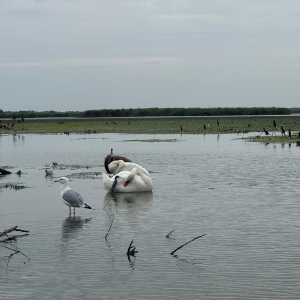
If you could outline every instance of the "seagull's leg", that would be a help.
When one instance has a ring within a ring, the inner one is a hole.
[[[73,210],[74,218],[75,216],[75,208],[74,206]]]
[[[69,216],[71,216],[71,207],[69,207]]]

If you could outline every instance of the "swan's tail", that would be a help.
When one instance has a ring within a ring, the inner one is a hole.
[[[90,206],[85,203],[84,202],[83,208],[92,209]]]

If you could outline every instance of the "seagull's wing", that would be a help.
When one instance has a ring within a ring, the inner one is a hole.
[[[71,189],[70,189],[63,193],[62,198],[67,202],[73,207],[82,207],[84,203],[84,201],[80,194],[76,192]]]

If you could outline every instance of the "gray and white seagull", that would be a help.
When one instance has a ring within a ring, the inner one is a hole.
[[[69,182],[68,178],[64,177],[62,177],[58,179],[60,180],[55,180],[55,182],[57,182],[61,183],[61,194],[62,200],[68,207],[69,205],[69,213],[71,216],[71,207],[73,207],[73,212],[75,217],[75,208],[79,208],[80,207],[84,208],[91,209],[91,207],[85,203],[81,195],[77,192],[73,190],[69,187]]]

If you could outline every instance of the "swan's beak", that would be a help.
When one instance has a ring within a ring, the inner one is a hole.
[[[113,192],[117,183],[117,178],[118,180],[119,176],[115,176],[115,178],[113,184],[111,188],[111,192]]]
[[[124,187],[126,187],[130,182],[131,181],[127,181],[124,183]]]

